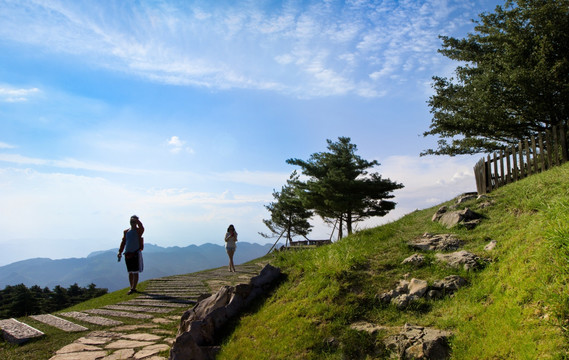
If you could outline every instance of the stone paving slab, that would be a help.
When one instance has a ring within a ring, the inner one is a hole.
[[[106,326],[110,326],[121,325],[124,323],[117,320],[105,318],[104,317],[94,316],[80,312],[67,312],[65,313],[61,313],[60,315],[73,318],[82,321],[97,325]]]
[[[118,310],[128,311],[139,312],[163,313],[167,313],[170,312],[176,309],[161,307],[150,307],[136,306],[114,305],[108,305],[103,307],[103,309]]]
[[[44,314],[42,315],[33,315],[29,317],[33,319],[39,321],[43,323],[57,328],[66,332],[77,332],[84,331],[88,330],[88,328],[50,314]]]
[[[147,300],[143,299],[139,300],[138,299],[135,299],[124,302],[118,303],[118,305],[132,305],[139,306],[162,307],[170,307],[175,308],[186,307],[189,305],[184,303],[183,303],[163,301],[157,300]]]
[[[28,325],[17,320],[12,318],[13,319],[0,320],[0,328],[2,331],[5,340],[11,343],[21,344],[31,339],[40,337],[46,334]]]
[[[197,301],[185,298],[178,298],[170,296],[162,295],[142,295],[137,298],[137,299],[144,300],[159,300],[164,301],[175,302],[185,304],[192,304],[196,302]]]
[[[100,309],[91,309],[89,310],[85,310],[85,312],[98,315],[103,315],[121,317],[136,319],[151,319],[152,317],[151,315],[145,314],[134,313],[123,311],[112,310]]]

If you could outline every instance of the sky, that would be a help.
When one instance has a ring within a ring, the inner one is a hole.
[[[381,225],[417,209],[429,208],[475,188],[472,168],[481,156],[418,156],[425,149],[436,147],[437,137],[423,137],[432,122],[428,104],[433,76],[451,76],[458,65],[440,54],[440,35],[463,37],[475,28],[471,20],[503,3],[496,0],[277,1],[71,0],[0,0],[0,266],[34,257],[64,258],[88,256],[89,252],[117,248],[131,215],[138,214],[146,229],[145,242],[165,247],[209,243],[222,245],[227,226],[234,223],[241,242],[272,243],[257,233],[268,231],[261,220],[271,217],[264,206],[273,201],[273,190],[279,191],[295,168],[285,162],[291,158],[308,160],[311,154],[326,151],[327,141],[346,136],[357,146],[357,155],[381,164],[370,171],[406,186],[394,192],[397,208],[384,217],[357,224],[356,229]],[[328,239],[332,230],[316,217],[310,239]]]

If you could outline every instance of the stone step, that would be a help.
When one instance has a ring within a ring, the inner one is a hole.
[[[174,308],[158,307],[131,306],[121,305],[108,305],[103,307],[103,309],[118,310],[125,311],[140,312],[163,313],[167,313],[177,309]]]
[[[88,328],[50,314],[43,314],[41,315],[33,315],[29,317],[33,319],[39,321],[43,323],[57,328],[66,332],[77,332],[84,331],[88,330]]]
[[[102,309],[89,309],[91,310],[86,310],[84,311],[91,314],[102,315],[103,315],[128,318],[137,319],[149,319],[154,318],[150,315],[146,314],[134,313],[123,311],[112,310]]]
[[[11,343],[21,344],[34,338],[40,337],[46,334],[30,326],[15,319],[11,318],[11,319],[0,320],[0,328],[2,331],[5,340]]]
[[[64,313],[60,313],[60,315],[72,318],[89,323],[102,326],[111,326],[122,325],[123,322],[116,320],[97,316],[93,316],[85,313],[79,312],[68,312]]]

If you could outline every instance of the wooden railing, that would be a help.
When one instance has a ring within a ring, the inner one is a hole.
[[[298,246],[305,246],[314,245],[319,246],[332,243],[332,241],[328,239],[324,240],[304,240],[294,241],[290,241],[290,245],[291,247]]]
[[[551,131],[544,132],[523,141],[519,141],[518,145],[500,151],[481,159],[474,167],[474,170],[478,194],[485,194],[505,185],[522,179],[533,174],[540,173],[553,167],[558,166],[568,161],[568,155],[567,132],[565,127],[553,127]]]

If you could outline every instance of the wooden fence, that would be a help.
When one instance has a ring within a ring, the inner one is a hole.
[[[474,170],[478,194],[485,194],[505,185],[522,179],[533,174],[540,173],[553,167],[558,166],[568,161],[568,153],[567,132],[565,127],[553,127],[551,131],[545,132],[519,142],[518,145],[500,151],[481,159],[474,167]]]

